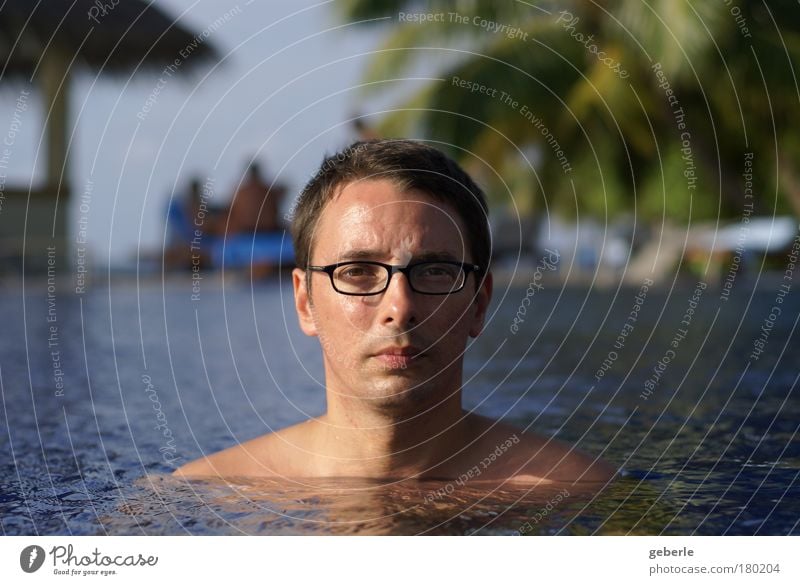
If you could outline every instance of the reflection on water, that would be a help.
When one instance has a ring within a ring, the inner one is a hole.
[[[55,392],[45,297],[29,286],[23,307],[21,291],[5,291],[0,306],[0,385],[3,409],[0,418],[0,524],[7,534],[800,534],[800,457],[798,391],[800,345],[795,336],[800,297],[795,290],[784,299],[782,318],[771,331],[766,352],[757,360],[746,359],[775,298],[774,289],[738,290],[723,304],[710,289],[656,388],[643,400],[642,389],[673,339],[694,286],[649,293],[633,331],[602,378],[595,378],[629,313],[637,289],[603,292],[573,289],[541,290],[518,334],[508,332],[524,289],[497,290],[498,303],[485,332],[468,351],[465,402],[476,411],[568,441],[625,469],[620,478],[605,489],[553,486],[531,490],[519,485],[453,484],[431,481],[382,484],[347,478],[304,485],[286,480],[185,481],[168,475],[176,464],[324,412],[319,344],[298,332],[289,287],[272,284],[256,288],[204,288],[201,302],[190,302],[191,284],[185,286],[99,290],[78,300],[66,294],[58,297],[58,352],[65,383],[63,397]]]
[[[430,481],[382,485],[351,479],[327,480],[311,487],[281,480],[186,481],[169,476],[150,476],[137,482],[138,489],[129,489],[121,500],[115,499],[117,507],[100,518],[106,532],[117,534],[176,534],[184,531],[223,534],[303,534],[314,535],[377,534],[410,535],[563,535],[684,534],[695,531],[701,534],[721,534],[734,525],[744,509],[719,500],[720,486],[709,485],[698,495],[688,479],[665,492],[655,485],[625,476],[598,493],[587,486],[552,485],[545,487],[466,485],[451,490],[446,482]],[[755,533],[768,520],[767,516],[743,519],[737,532]],[[791,505],[796,514],[785,519],[783,532],[788,532],[797,519],[797,500]],[[705,518],[700,527],[696,520]]]
[[[346,478],[316,481],[311,485],[293,481],[267,479],[197,480],[189,482],[169,476],[149,476],[137,482],[139,489],[128,494],[123,504],[102,519],[106,529],[116,533],[135,534],[146,528],[145,532],[171,534],[198,523],[226,533],[265,534],[306,534],[339,535],[343,534],[446,535],[482,534],[515,535],[554,534],[578,513],[584,513],[600,501],[588,486],[551,485],[534,489],[511,485],[466,484],[461,487],[453,482],[425,481],[382,483]],[[622,528],[617,520],[612,530]]]
[[[523,489],[503,488],[487,491],[478,487],[466,486],[432,501],[425,497],[447,486],[445,482],[405,482],[392,485],[369,484],[361,480],[343,479],[315,482],[314,487],[304,487],[292,482],[267,480],[238,480],[229,485],[218,482],[187,482],[170,477],[150,477],[151,489],[142,489],[122,507],[107,517],[107,527],[113,525],[116,532],[135,533],[141,520],[148,520],[150,530],[172,533],[187,521],[216,526],[227,533],[268,534],[468,534],[476,531],[490,533],[515,534],[528,519],[527,511],[544,507],[555,490],[529,492]]]

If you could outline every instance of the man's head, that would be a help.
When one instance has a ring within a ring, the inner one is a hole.
[[[435,149],[410,141],[376,141],[357,143],[341,153],[328,158],[301,195],[292,225],[298,266],[293,275],[296,307],[303,332],[319,337],[324,351],[327,390],[347,395],[342,399],[372,400],[382,411],[393,406],[403,413],[434,404],[460,389],[463,355],[467,339],[480,333],[491,294],[491,276],[488,270],[490,247],[485,200],[481,191],[457,164]],[[330,266],[351,261],[365,261],[410,269],[401,273],[395,269],[387,283],[384,267],[357,265],[343,273]],[[440,283],[450,275],[457,275],[453,282],[462,289],[449,293]],[[433,261],[437,263],[416,269],[415,264]],[[373,267],[378,270],[371,276],[366,273]]]

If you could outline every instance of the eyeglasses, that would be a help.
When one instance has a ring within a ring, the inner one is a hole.
[[[408,280],[410,288],[415,292],[428,295],[445,295],[460,291],[464,287],[467,275],[471,272],[480,272],[480,267],[472,264],[453,261],[428,261],[415,263],[404,266],[397,266],[371,261],[351,261],[322,266],[307,266],[308,270],[327,273],[336,292],[346,295],[361,296],[376,295],[386,291],[393,275],[398,272],[404,274]]]

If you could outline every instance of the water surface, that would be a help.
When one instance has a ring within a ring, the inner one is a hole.
[[[620,479],[600,493],[564,485],[532,490],[521,485],[449,484],[445,482],[374,482],[346,478],[308,483],[284,480],[185,481],[168,475],[177,464],[325,412],[321,356],[317,341],[304,337],[297,327],[288,283],[248,284],[205,281],[198,301],[193,301],[189,277],[166,283],[119,282],[77,297],[70,290],[56,294],[54,311],[42,286],[10,287],[0,293],[0,376],[3,411],[0,415],[0,517],[4,534],[749,534],[797,534],[800,507],[797,379],[800,365],[796,328],[800,307],[799,294],[786,295],[758,359],[749,357],[776,302],[776,282],[741,282],[727,301],[710,285],[704,290],[688,325],[682,325],[696,287],[691,281],[647,291],[631,330],[619,341],[641,288],[595,291],[551,285],[536,293],[513,334],[511,327],[527,288],[499,286],[486,332],[470,347],[466,361],[466,405],[474,410],[572,443],[623,468]],[[63,392],[57,386],[57,369],[64,380]],[[669,350],[669,362],[657,372]]]

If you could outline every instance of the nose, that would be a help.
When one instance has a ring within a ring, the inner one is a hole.
[[[407,276],[397,271],[392,277],[388,287],[383,294],[380,306],[381,314],[381,322],[385,325],[392,325],[404,330],[417,322],[417,313],[415,294],[410,285]]]

